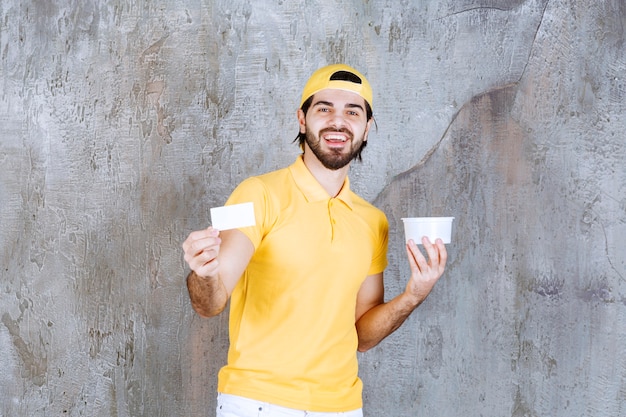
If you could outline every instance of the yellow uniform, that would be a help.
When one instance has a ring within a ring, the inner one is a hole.
[[[382,272],[386,266],[388,223],[384,213],[350,191],[348,178],[337,198],[331,198],[311,174],[300,157],[287,168],[245,180],[235,190],[226,204],[254,202],[256,226],[241,229],[254,244],[255,252],[244,274],[235,288],[231,298],[230,315],[230,346],[227,365],[219,372],[218,391],[303,410],[330,412],[353,410],[362,407],[362,384],[358,376],[355,312],[357,292],[366,276]]]

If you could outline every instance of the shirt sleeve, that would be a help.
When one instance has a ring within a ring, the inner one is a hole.
[[[238,229],[246,235],[251,240],[256,250],[265,234],[268,216],[270,213],[270,201],[266,187],[260,179],[256,177],[252,177],[245,180],[237,186],[228,199],[225,205],[231,205],[252,202],[254,207],[255,219],[255,225]]]
[[[374,247],[374,252],[369,272],[369,275],[377,274],[383,272],[387,266],[388,262],[387,258],[388,238],[388,222],[386,217],[382,212],[378,222],[378,226],[376,230],[378,234],[376,243]]]

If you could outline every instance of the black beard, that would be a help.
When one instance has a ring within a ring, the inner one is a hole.
[[[327,132],[341,132],[347,134],[350,138],[351,147],[354,142],[352,133],[346,129],[324,129],[320,131],[317,139],[307,127],[306,130],[306,142],[313,153],[326,169],[337,170],[342,168],[349,164],[354,159],[358,156],[360,149],[365,142],[363,141],[357,149],[351,148],[351,150],[348,154],[344,154],[339,150],[332,149],[327,153],[324,152],[321,147],[322,135]]]

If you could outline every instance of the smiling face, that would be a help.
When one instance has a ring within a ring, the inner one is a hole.
[[[306,140],[304,145],[305,157],[309,151],[315,156],[324,167],[331,170],[337,170],[346,166],[358,155],[361,148],[366,141],[371,122],[367,120],[365,100],[356,93],[335,89],[326,89],[316,93],[306,114],[301,110],[297,111],[300,127],[300,132],[306,134]]]

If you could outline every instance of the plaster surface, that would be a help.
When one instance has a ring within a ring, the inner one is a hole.
[[[228,342],[227,315],[207,320],[194,315],[187,296],[181,246],[188,232],[207,226],[210,207],[222,205],[232,189],[244,178],[288,165],[298,156],[296,111],[302,86],[312,71],[328,63],[343,61],[364,71],[374,88],[374,112],[377,124],[361,162],[352,165],[352,188],[385,211],[390,221],[389,267],[385,274],[387,299],[403,290],[408,275],[400,217],[446,214],[455,218],[448,270],[428,299],[397,332],[360,357],[366,416],[616,417],[626,415],[626,108],[625,3],[620,0],[583,0],[249,1],[19,1],[0,1],[0,416],[213,416],[217,372],[225,361]]]

